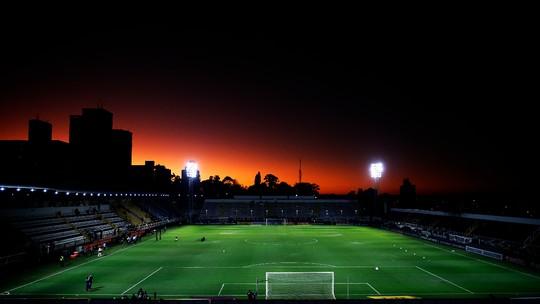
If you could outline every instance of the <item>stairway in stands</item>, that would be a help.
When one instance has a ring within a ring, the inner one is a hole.
[[[118,214],[128,221],[134,225],[139,225],[151,222],[151,216],[139,207],[133,203],[128,201],[123,201],[115,205]]]

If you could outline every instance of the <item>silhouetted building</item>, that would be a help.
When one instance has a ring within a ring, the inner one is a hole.
[[[408,178],[403,179],[403,183],[400,187],[400,196],[399,200],[400,206],[398,207],[405,208],[415,208],[416,206],[416,186],[412,184]]]
[[[132,132],[125,130],[113,129],[111,135],[111,150],[112,164],[122,170],[125,170],[131,166],[132,160]]]
[[[70,117],[69,132],[69,143],[72,145],[76,145],[81,144],[82,138],[82,119],[81,115],[71,115]]]
[[[377,217],[382,215],[384,210],[384,206],[378,204],[377,196],[378,192],[375,188],[369,188],[366,190],[359,189],[358,194],[359,205],[362,211],[362,214],[369,216],[370,222],[372,221],[373,217]]]
[[[72,115],[70,118],[70,144],[81,144],[86,145],[105,144],[110,141],[111,137],[113,122],[113,114],[110,112],[102,108],[84,108],[82,111],[82,115]]]
[[[70,118],[70,144],[73,148],[74,169],[79,173],[76,180],[79,184],[93,188],[97,187],[118,188],[126,188],[132,160],[132,133],[125,130],[117,130],[113,129],[113,114],[102,108],[84,108],[81,115],[72,115]]]
[[[52,125],[48,122],[37,119],[29,119],[28,137],[28,141],[32,144],[46,144],[52,141]]]
[[[130,186],[135,189],[139,190],[150,191],[167,191],[171,190],[172,186],[172,177],[171,170],[162,165],[155,165],[155,161],[145,161],[145,165],[135,165],[131,166],[130,179]]]
[[[70,170],[70,147],[66,142],[52,140],[52,126],[50,123],[36,119],[29,120],[28,131],[28,141],[22,140],[4,140],[0,141],[0,182],[8,184],[59,185],[66,185],[62,182],[69,180]]]
[[[171,170],[162,165],[156,165],[155,168],[154,172],[155,176],[155,181],[158,188],[157,190],[159,191],[163,191],[168,190],[172,182],[172,175]]]

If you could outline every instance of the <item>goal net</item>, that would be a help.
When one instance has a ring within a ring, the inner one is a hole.
[[[286,225],[287,223],[286,218],[266,218],[265,220],[265,224],[268,225]]]
[[[266,299],[335,299],[334,288],[334,272],[266,272]]]

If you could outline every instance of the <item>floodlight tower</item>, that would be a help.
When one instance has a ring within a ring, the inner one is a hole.
[[[192,218],[194,205],[194,199],[193,182],[194,180],[197,176],[198,168],[198,164],[194,161],[191,160],[186,163],[185,169],[188,182],[188,203],[189,201],[188,212],[189,222],[191,223],[192,222]]]
[[[374,187],[378,192],[379,181],[381,178],[384,171],[384,166],[382,162],[375,162],[377,163],[372,163],[370,167],[370,174],[373,179],[374,179]]]
[[[372,163],[370,166],[370,173],[371,177],[374,181],[374,185],[373,186],[374,190],[372,206],[370,213],[370,224],[372,221],[373,214],[375,209],[376,211],[377,202],[377,198],[379,189],[379,182],[382,176],[382,174],[384,170],[384,166],[382,162],[375,162],[377,163]]]

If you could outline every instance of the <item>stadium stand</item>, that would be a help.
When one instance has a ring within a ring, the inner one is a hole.
[[[101,238],[115,234],[121,233],[128,229],[129,224],[122,219],[116,214],[110,211],[109,205],[101,205],[99,210],[94,207],[85,207],[57,208],[53,207],[35,208],[30,212],[26,209],[15,209],[3,214],[7,221],[11,223],[11,226],[23,233],[34,245],[48,252],[56,251],[71,247],[82,245],[97,238]]]
[[[287,219],[289,223],[296,223],[300,222],[309,223],[356,223],[358,216],[358,210],[356,207],[356,201],[345,199],[315,199],[312,197],[307,198],[303,197],[302,198],[283,196],[240,196],[230,199],[206,199],[203,207],[200,212],[200,220],[202,223],[251,222],[266,223],[266,219]]]
[[[146,212],[142,210],[133,202],[124,200],[114,204],[113,206],[116,211],[127,221],[134,225],[139,225],[152,222],[151,216]]]
[[[510,217],[463,213],[463,214],[413,209],[393,209],[384,225],[387,228],[406,234],[464,249],[471,252],[498,259],[503,259],[518,264],[540,268],[540,220],[528,218]]]

